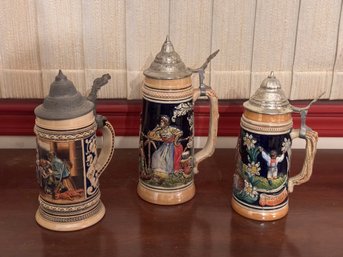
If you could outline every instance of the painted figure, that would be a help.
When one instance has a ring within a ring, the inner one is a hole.
[[[184,134],[181,130],[175,127],[170,126],[170,118],[166,115],[162,115],[160,119],[160,123],[151,131],[149,131],[147,137],[151,140],[163,142],[163,144],[153,153],[151,161],[151,167],[154,172],[164,172],[168,173],[177,172],[181,169],[180,163],[183,150],[183,147],[179,141],[179,138]]]
[[[272,179],[276,179],[278,174],[278,169],[277,167],[278,163],[282,162],[283,161],[285,156],[283,152],[282,155],[278,156],[277,157],[277,152],[274,150],[271,151],[270,154],[266,153],[261,146],[259,149],[261,151],[263,159],[267,162],[268,169],[267,178],[269,182],[270,183]]]

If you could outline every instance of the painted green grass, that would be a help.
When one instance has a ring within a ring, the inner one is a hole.
[[[243,164],[242,171],[242,177],[248,181],[255,187],[257,191],[261,190],[266,191],[274,190],[278,188],[283,185],[286,181],[288,176],[284,175],[271,180],[272,182],[270,185],[269,182],[267,178],[259,176],[253,176],[249,175],[247,165],[245,164]]]
[[[271,179],[272,183],[270,185],[268,179],[258,176],[253,177],[251,182],[254,187],[256,187],[257,191],[260,189],[268,191],[273,190],[278,188],[284,184],[287,178],[288,177],[284,175],[275,179]]]
[[[169,187],[175,187],[184,185],[188,183],[192,180],[192,176],[188,177],[184,177],[182,173],[177,173],[179,174],[168,174],[170,175],[166,178],[162,178],[157,176],[153,176],[151,179],[144,181],[147,183],[154,186],[159,186],[168,188]]]

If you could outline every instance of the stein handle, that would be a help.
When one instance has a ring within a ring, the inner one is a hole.
[[[288,185],[288,190],[290,193],[293,192],[294,186],[302,184],[308,181],[312,175],[314,158],[316,153],[318,137],[318,133],[317,132],[310,129],[305,131],[303,134],[301,129],[296,129],[292,131],[290,135],[292,140],[295,138],[301,138],[305,140],[306,140],[306,154],[303,166],[301,172],[296,175],[289,178]]]
[[[195,152],[194,159],[194,173],[198,173],[198,164],[202,161],[208,157],[212,156],[214,152],[217,139],[218,123],[219,116],[218,107],[218,99],[214,92],[210,87],[206,87],[204,91],[203,90],[199,88],[195,89],[193,95],[193,102],[195,102],[199,97],[203,93],[209,98],[210,102],[210,113],[209,130],[209,134],[205,145],[203,149],[196,153]]]
[[[103,145],[97,160],[95,168],[99,178],[101,175],[108,165],[113,155],[115,146],[114,142],[115,134],[114,128],[112,126],[107,120],[104,120],[103,123],[104,125],[100,128],[98,129],[102,132],[103,138]]]

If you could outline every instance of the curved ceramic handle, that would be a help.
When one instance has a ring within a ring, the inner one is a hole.
[[[198,173],[198,164],[202,161],[208,157],[210,157],[214,152],[217,139],[218,123],[219,116],[218,107],[218,99],[214,92],[210,87],[206,87],[205,89],[205,93],[208,98],[209,98],[210,102],[210,111],[209,132],[208,137],[205,145],[203,149],[198,152],[194,155],[194,173]],[[201,89],[195,89],[193,95],[193,102],[195,102],[199,97],[201,93]]]
[[[98,129],[102,132],[103,138],[103,145],[97,161],[95,165],[95,168],[99,178],[103,172],[108,165],[113,155],[114,151],[114,143],[115,133],[114,129],[110,123],[106,120],[105,122],[104,120],[104,126]]]
[[[306,140],[306,154],[303,166],[301,172],[296,175],[289,178],[288,185],[288,190],[290,193],[293,192],[294,186],[302,184],[308,181],[310,178],[312,174],[314,158],[316,153],[318,137],[318,133],[315,131],[311,130],[307,130],[303,137],[301,131],[302,130],[296,129],[291,132],[291,135],[290,135],[292,139],[297,138],[302,138]]]

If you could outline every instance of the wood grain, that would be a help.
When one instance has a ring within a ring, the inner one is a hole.
[[[136,189],[138,178],[138,154],[136,149],[116,150],[113,159],[100,179],[101,198],[106,208],[106,215],[98,224],[81,231],[69,233],[58,233],[46,230],[38,226],[34,219],[34,214],[37,209],[39,189],[35,177],[35,150],[0,150],[0,160],[2,164],[0,168],[2,196],[0,200],[1,209],[0,216],[0,245],[3,256],[17,257],[22,256],[33,257],[50,256],[161,256],[229,256],[236,257],[243,256],[284,256],[341,257],[343,253],[341,238],[343,203],[341,182],[343,178],[341,163],[342,150],[318,150],[312,178],[309,182],[296,188],[290,196],[290,207],[288,215],[279,221],[271,222],[260,222],[249,220],[240,216],[232,210],[230,203],[232,188],[232,177],[235,164],[235,150],[217,149],[213,156],[201,163],[202,172],[195,176],[196,193],[195,198],[186,204],[175,206],[160,206],[146,203],[137,196]],[[302,165],[305,152],[298,150],[293,150],[291,172],[297,172]]]

